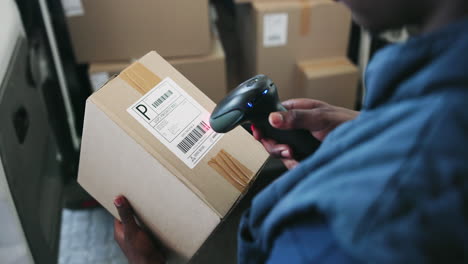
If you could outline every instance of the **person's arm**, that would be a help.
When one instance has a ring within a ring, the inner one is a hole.
[[[126,198],[122,196],[119,196],[113,201],[118,211],[121,221],[116,219],[114,223],[114,238],[128,259],[130,264],[161,264],[165,263],[165,259],[162,250],[158,249],[147,232],[141,229],[136,222],[133,210],[130,204]]]
[[[295,263],[300,264],[312,263],[317,264],[349,264],[358,263],[348,253],[343,250],[336,240],[330,228],[325,220],[314,219],[313,217],[309,218],[306,218],[287,224],[276,238],[266,263],[269,264]]]
[[[344,108],[331,105],[317,100],[309,99],[292,99],[281,103],[289,111],[271,113],[269,117],[269,122],[273,127],[286,130],[293,129],[306,129],[318,140],[323,141],[330,132],[338,126],[357,117],[359,112]],[[282,144],[277,144],[273,139],[263,138],[261,131],[252,126],[253,136],[261,142],[267,151],[273,156],[281,159],[288,169],[295,167],[298,163],[290,146]]]

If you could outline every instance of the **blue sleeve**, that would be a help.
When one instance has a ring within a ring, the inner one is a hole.
[[[319,223],[304,219],[303,221],[285,227],[275,240],[274,244],[267,262],[268,264],[301,263],[328,264],[358,263],[340,248],[328,226],[323,222]]]

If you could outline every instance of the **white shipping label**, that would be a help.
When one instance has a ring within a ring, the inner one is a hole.
[[[85,14],[83,6],[81,0],[62,0],[62,6],[65,12],[66,17],[81,16]]]
[[[167,77],[126,110],[161,142],[190,168],[194,168],[222,136],[211,129],[209,122],[210,113],[205,109],[172,80],[171,78]]]
[[[283,46],[287,44],[288,32],[288,13],[272,13],[270,14],[265,14],[263,18],[263,24],[264,22],[263,31],[263,43],[264,47],[274,47]]]
[[[96,72],[98,73],[94,73],[90,74],[90,80],[92,88],[94,92],[98,90],[108,81],[110,77],[109,73],[105,72]]]

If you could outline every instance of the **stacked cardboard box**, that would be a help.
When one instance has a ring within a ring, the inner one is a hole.
[[[81,63],[130,60],[139,58],[151,50],[157,50],[163,57],[187,56],[200,55],[209,53],[211,49],[211,38],[208,0],[160,0],[156,1],[140,0],[133,1],[121,0],[61,0],[67,17],[67,22],[77,61]]]
[[[238,28],[242,49],[243,71],[241,75],[245,78],[261,73],[268,75],[273,79],[279,88],[280,97],[284,100],[289,98],[306,97],[323,100],[329,103],[353,109],[356,98],[357,84],[359,75],[358,70],[346,57],[351,25],[351,13],[342,5],[330,0],[294,0],[286,1],[264,0],[238,0],[237,13],[239,24]]]
[[[176,58],[171,58],[167,61],[173,66],[195,85],[201,89],[207,96],[215,102],[219,102],[226,94],[227,90],[226,83],[226,73],[225,56],[223,48],[219,40],[215,39],[213,48],[210,54],[199,56],[191,56]],[[91,63],[89,69],[89,74],[92,87],[95,92],[104,85],[110,77],[119,73],[128,66],[130,65],[130,62],[111,62],[109,63]]]
[[[160,0],[156,1],[140,0],[135,1],[119,0],[62,0],[75,56],[78,62],[90,64],[91,81],[95,85],[107,81],[109,76],[119,72],[132,61],[139,58],[151,50],[155,50],[165,58],[170,60],[185,76],[199,87],[214,100],[222,98],[226,93],[226,78],[224,56],[224,51],[212,32],[209,4],[209,0]]]

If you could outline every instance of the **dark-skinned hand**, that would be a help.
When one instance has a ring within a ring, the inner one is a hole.
[[[323,141],[331,131],[341,124],[357,117],[359,112],[340,107],[334,106],[321,101],[310,99],[292,99],[281,103],[289,111],[281,112],[274,112],[269,115],[269,121],[272,126],[276,128],[285,130],[300,129],[306,129],[318,140]],[[289,169],[294,168],[298,163],[290,146],[283,144],[278,144],[275,140],[263,137],[262,132],[253,125],[252,128],[253,136],[262,143],[265,148],[273,157],[280,158],[285,166]]]
[[[128,200],[123,196],[119,196],[113,201],[118,211],[121,221],[115,219],[114,224],[114,238],[124,253],[131,264],[162,264],[166,262],[161,250],[157,248],[150,235],[141,228],[136,222],[134,212]]]

